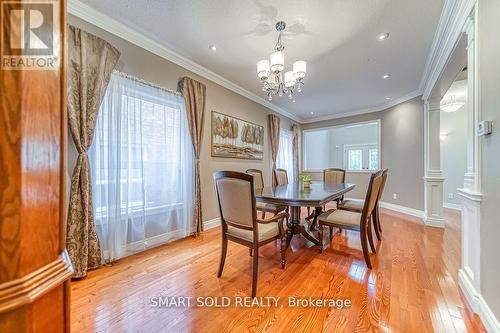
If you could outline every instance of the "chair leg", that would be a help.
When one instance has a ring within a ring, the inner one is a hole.
[[[379,229],[378,224],[377,214],[374,212],[371,217],[371,221],[373,226],[373,228],[375,231],[376,236],[378,241],[381,241],[381,237]]]
[[[321,224],[319,224],[319,241],[320,253],[324,252],[323,251],[323,232],[324,226]]]
[[[280,264],[282,269],[286,268],[285,267],[286,262],[285,261],[286,243],[285,237],[282,237],[278,240],[280,240],[280,251],[281,257]]]
[[[382,233],[382,230],[380,222],[379,209],[379,207],[377,206],[375,207],[376,211],[377,225],[377,226],[380,233]]]
[[[310,207],[307,207],[307,215],[309,218],[310,214]]]
[[[255,254],[253,257],[253,270],[252,289],[252,298],[255,298],[256,294],[257,287],[258,271],[258,246],[255,246]]]
[[[365,261],[366,264],[369,269],[372,269],[372,267],[369,255],[368,246],[367,241],[366,228],[361,228],[360,233],[360,239],[362,247],[362,250]]]
[[[264,219],[265,219],[266,212],[264,211],[262,211],[262,213],[261,218]]]
[[[220,261],[217,277],[220,278],[222,274],[225,262],[227,251],[227,247],[228,241],[226,236],[224,234],[222,237],[222,244]]]
[[[331,226],[329,226],[329,236],[330,242],[332,241],[333,237],[333,227]]]
[[[371,220],[369,222],[368,220],[367,226],[368,230],[367,231],[367,235],[369,243],[372,253],[376,253],[376,249],[374,245],[373,236]]]
[[[253,255],[253,249],[251,248],[249,248],[249,254],[251,258]]]
[[[293,235],[291,229],[288,229],[286,235],[286,246],[285,250],[289,248]]]

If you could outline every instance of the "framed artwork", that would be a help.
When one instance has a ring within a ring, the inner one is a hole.
[[[216,157],[237,158],[244,159],[263,160],[264,132],[264,127],[259,125],[255,124],[233,117],[213,111],[212,110],[211,133],[211,156]]]

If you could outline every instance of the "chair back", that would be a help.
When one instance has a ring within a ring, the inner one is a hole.
[[[378,201],[383,180],[382,171],[377,171],[371,175],[371,176],[366,196],[362,213],[362,223],[366,221],[366,220],[372,213]]]
[[[254,189],[260,189],[264,188],[264,183],[262,171],[257,169],[247,169],[245,173],[253,176]]]
[[[345,170],[336,168],[329,168],[331,169],[327,169],[323,170],[323,179],[324,183],[331,185],[333,185],[341,183],[345,183]]]
[[[284,185],[288,184],[288,178],[287,171],[284,169],[276,169],[274,172],[275,179],[276,183],[276,185]]]
[[[221,171],[214,174],[214,178],[221,219],[223,226],[223,231],[226,232],[227,228],[226,224],[242,229],[251,230],[256,230],[256,219],[257,221],[255,202],[255,196],[253,180],[253,176],[244,173],[229,171]]]

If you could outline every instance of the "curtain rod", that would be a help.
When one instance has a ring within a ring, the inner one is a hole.
[[[137,82],[154,88],[158,89],[174,94],[178,96],[182,96],[183,95],[179,92],[160,86],[155,84],[136,77],[132,75],[122,72],[118,70],[114,69],[113,73],[120,75],[120,76]]]

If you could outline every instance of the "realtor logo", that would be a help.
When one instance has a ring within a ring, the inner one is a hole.
[[[1,34],[1,68],[5,70],[24,70],[28,69],[43,70],[49,70],[58,68],[58,53],[59,46],[55,47],[54,38],[56,33],[59,34],[59,26],[57,2],[53,1],[40,1],[19,0],[15,1],[8,1],[2,2],[0,18]]]

